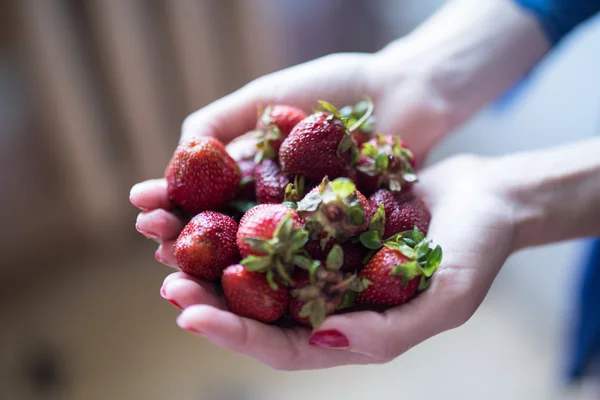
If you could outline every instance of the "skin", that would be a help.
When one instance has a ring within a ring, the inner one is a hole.
[[[203,336],[217,345],[245,355],[279,370],[306,370],[353,364],[383,363],[391,360],[422,341],[466,322],[480,305],[498,272],[510,254],[525,247],[600,233],[600,139],[558,148],[494,158],[485,158],[469,155],[455,156],[423,170],[415,189],[431,209],[432,219],[429,234],[444,250],[443,261],[429,289],[410,302],[381,313],[366,311],[328,317],[318,331],[337,330],[347,337],[349,346],[337,350],[308,344],[312,333],[308,328],[284,329],[264,324],[229,313],[211,285],[180,272],[168,275],[161,289],[161,295],[184,308],[176,321],[180,327]],[[205,135],[214,136],[226,142],[254,127],[257,106],[273,103],[291,104],[310,112],[316,99],[325,99],[335,104],[352,104],[366,94],[377,104],[377,129],[382,132],[400,133],[420,159],[454,127],[465,120],[532,68],[550,48],[536,22],[510,2],[502,0],[459,0],[452,2],[409,36],[393,43],[375,54],[336,54],[265,76],[189,116],[183,124],[182,139]],[[161,243],[155,256],[165,264],[174,268],[173,243],[184,224],[170,213],[164,179],[141,182],[132,188],[130,201],[143,211],[135,224],[140,233]]]

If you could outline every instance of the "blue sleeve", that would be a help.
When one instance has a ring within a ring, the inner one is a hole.
[[[556,43],[566,35],[578,25],[594,15],[600,10],[600,0],[515,0],[515,2],[535,15],[539,20],[546,34],[553,43]]]

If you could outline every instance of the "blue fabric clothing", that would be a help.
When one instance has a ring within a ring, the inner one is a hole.
[[[598,368],[600,361],[600,238],[592,242],[588,261],[581,280],[581,288],[577,296],[577,302],[575,310],[575,329],[572,333],[568,367],[567,371],[569,378],[576,380],[593,372],[597,373],[600,371],[591,371],[592,367]]]
[[[592,245],[588,260],[583,271],[580,289],[576,295],[575,324],[569,349],[569,363],[567,367],[568,377],[573,380],[600,371],[591,371],[592,367],[598,368],[600,364],[600,238],[596,238]],[[554,45],[579,25],[600,11],[600,0],[513,0],[519,5],[536,16],[546,34]],[[525,81],[517,85],[500,100],[499,107],[508,102],[528,83]]]
[[[516,0],[514,1],[534,14],[540,22],[546,34],[554,44],[556,43],[575,28],[575,27],[600,11],[600,0]]]

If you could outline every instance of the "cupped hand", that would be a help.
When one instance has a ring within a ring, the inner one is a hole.
[[[417,344],[439,333],[459,326],[468,320],[482,301],[502,265],[515,247],[513,242],[514,234],[513,211],[510,199],[497,182],[502,182],[494,174],[503,169],[491,166],[497,160],[465,156],[457,156],[427,168],[421,174],[421,182],[414,188],[429,206],[433,215],[428,236],[443,247],[443,261],[432,280],[431,286],[411,301],[383,312],[363,311],[330,316],[315,332],[303,327],[285,328],[269,325],[237,316],[227,311],[223,302],[210,284],[195,279],[179,271],[167,277],[161,290],[162,296],[184,309],[177,321],[180,327],[202,336],[217,345],[252,358],[277,369],[286,370],[316,369],[352,364],[384,363],[393,359]],[[168,229],[176,231],[174,225]]]

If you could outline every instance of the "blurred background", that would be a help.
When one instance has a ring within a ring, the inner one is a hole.
[[[391,40],[407,33],[444,3],[440,0],[5,0],[0,5],[0,400],[181,399],[185,400],[346,399],[461,399],[568,400],[585,398],[585,389],[566,387],[563,381],[568,336],[572,325],[571,308],[580,274],[584,242],[571,242],[525,251],[509,259],[481,308],[465,326],[431,339],[388,365],[293,373],[276,372],[216,347],[175,327],[176,310],[157,293],[169,270],[153,260],[155,245],[134,231],[135,211],[128,203],[129,188],[137,181],[160,176],[178,140],[180,123],[187,114],[265,73],[336,51],[376,51]],[[512,101],[494,104],[460,129],[434,152],[432,161],[463,151],[494,154],[547,146],[591,136],[598,128],[600,101],[599,51],[600,24],[592,21],[577,31],[528,78],[527,84]]]

